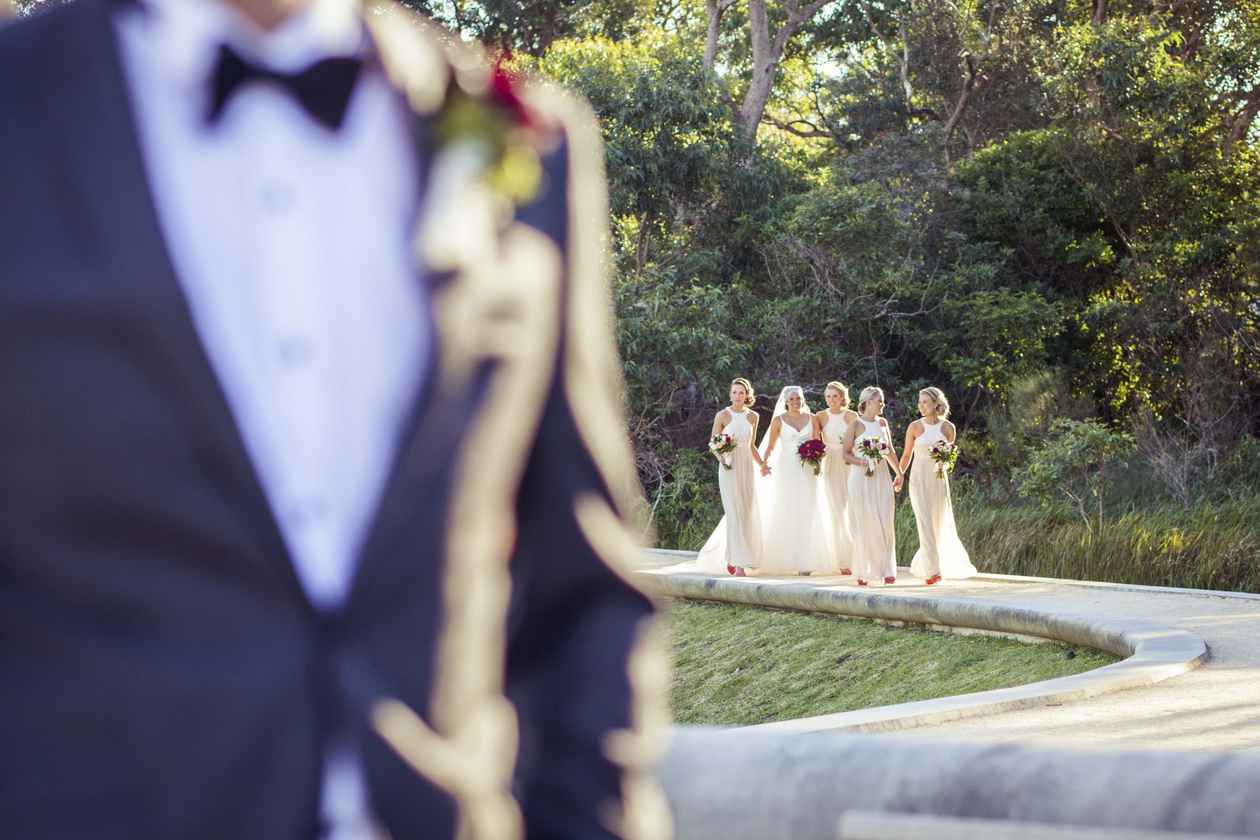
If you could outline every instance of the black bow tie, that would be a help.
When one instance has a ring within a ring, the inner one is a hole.
[[[358,58],[336,57],[320,60],[299,73],[289,74],[279,72],[250,63],[228,46],[222,45],[219,51],[219,59],[213,75],[210,105],[208,119],[212,124],[219,118],[232,94],[241,86],[250,82],[261,82],[274,84],[289,92],[302,106],[311,117],[330,130],[338,130],[344,118],[363,62]]]

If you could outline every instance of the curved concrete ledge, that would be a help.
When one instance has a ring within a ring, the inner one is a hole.
[[[1190,632],[1128,618],[1117,619],[1094,615],[1043,611],[982,600],[918,594],[912,596],[898,595],[895,591],[859,590],[850,587],[759,578],[722,578],[696,573],[655,571],[638,571],[635,578],[649,594],[828,613],[861,618],[961,628],[1048,639],[1100,649],[1125,658],[1120,662],[1081,674],[1010,688],[746,727],[744,731],[817,732],[826,731],[892,731],[1001,712],[1063,703],[1121,690],[1149,686],[1190,671],[1204,662],[1209,652],[1203,639]]]
[[[1005,822],[1002,838],[1029,838],[1025,823],[1144,831],[1165,830],[1237,837],[1260,837],[1260,812],[1253,793],[1260,782],[1260,756],[1224,753],[1063,751],[1006,744],[960,743],[882,735],[743,734],[748,730],[678,729],[659,775],[672,806],[677,840],[836,840],[841,820],[854,810]],[[948,833],[922,832],[911,836],[931,840],[949,837]]]
[[[1234,591],[1186,588],[1087,580],[1081,580],[991,573],[982,573],[975,576],[974,580],[985,580],[1018,583],[1048,584],[1118,591],[1158,594],[1169,594],[1201,598],[1230,599],[1256,602],[1260,602],[1260,594]]]

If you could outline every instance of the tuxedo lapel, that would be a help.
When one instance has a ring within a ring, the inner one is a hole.
[[[432,174],[438,151],[433,119],[443,101],[452,72],[444,53],[425,33],[417,31],[417,18],[388,0],[366,4],[362,15],[371,35],[375,61],[406,100],[413,114],[412,127],[417,166],[417,215],[412,224],[417,243],[413,251],[417,275],[427,290],[430,329],[427,368],[395,451],[391,470],[359,558],[347,609],[368,608],[389,593],[391,581],[401,574],[440,575],[440,559],[445,539],[445,494],[440,476],[448,470],[476,405],[474,377],[448,320],[439,315],[447,294],[459,295],[460,274],[449,266],[434,264],[417,244],[432,203]],[[417,531],[425,536],[423,543],[414,541]]]
[[[479,320],[487,309],[479,294],[476,273],[466,265],[438,258],[425,245],[425,239],[462,238],[466,229],[484,224],[475,214],[443,211],[450,203],[436,193],[451,192],[452,182],[434,169],[442,166],[443,155],[436,138],[434,120],[455,76],[449,58],[425,26],[390,0],[380,0],[365,7],[364,16],[380,66],[411,106],[418,173],[418,213],[413,226],[415,270],[428,291],[430,315],[429,366],[395,453],[392,469],[359,560],[348,608],[372,604],[388,594],[392,574],[441,574],[447,538],[447,513],[454,456],[466,439],[471,417],[479,410],[483,390],[496,363],[492,325]],[[424,543],[415,543],[416,525],[423,520]],[[493,231],[487,231],[485,242],[492,240]]]
[[[268,565],[279,583],[309,606],[289,554],[220,385],[196,331],[191,312],[169,255],[148,179],[109,4],[98,0],[81,0],[63,50],[76,59],[62,64],[64,97],[50,112],[58,123],[49,133],[66,144],[63,154],[70,176],[60,183],[75,194],[67,196],[67,204],[81,209],[80,233],[98,264],[105,268],[101,283],[116,286],[118,298],[140,314],[141,328],[151,331],[149,346],[166,364],[154,365],[170,378],[161,384],[182,421],[189,428],[205,472],[224,491],[258,540],[258,562]]]
[[[531,206],[518,208],[490,179],[484,139],[445,136],[430,148],[415,241],[417,261],[430,283],[437,356],[419,420],[403,452],[357,580],[358,609],[389,602],[391,588],[422,582],[440,617],[433,646],[433,685],[426,702],[415,704],[421,715],[374,713],[377,731],[418,772],[447,792],[457,803],[459,837],[520,837],[521,815],[511,792],[518,740],[514,709],[505,697],[508,609],[512,586],[510,565],[517,528],[517,496],[557,368],[564,262],[560,243],[539,224],[537,208],[548,204],[551,213],[563,218],[564,201],[549,202],[566,184],[560,145],[535,150],[548,156],[550,170]],[[365,16],[391,79],[405,92],[419,119],[439,129],[446,105],[462,96],[472,108],[487,107],[489,79],[484,56],[447,43],[386,1],[370,7]]]

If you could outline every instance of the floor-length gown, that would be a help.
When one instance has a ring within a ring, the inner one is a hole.
[[[843,415],[828,411],[824,414],[826,421],[822,429],[822,439],[827,448],[828,453],[823,462],[821,482],[826,504],[825,510],[826,522],[821,534],[829,560],[828,569],[833,570],[852,569],[853,546],[848,517],[849,489],[848,484],[851,467],[843,458],[843,439],[848,427]]]
[[[939,574],[946,578],[965,578],[978,574],[958,536],[953,513],[949,475],[947,470],[943,477],[937,476],[937,464],[931,459],[930,446],[944,439],[943,420],[931,425],[922,420],[924,430],[917,438],[914,446],[909,487],[910,498],[917,522],[919,546],[910,565],[913,575],[926,578]]]
[[[787,423],[783,414],[776,453],[772,454],[772,479],[769,491],[769,508],[763,535],[762,573],[783,574],[830,570],[826,554],[815,538],[815,529],[820,510],[819,477],[815,475],[813,467],[802,463],[797,450],[801,443],[812,438],[812,425],[809,414],[801,416],[807,422],[799,431]]]
[[[890,472],[883,458],[875,465],[874,475],[868,475],[865,468],[854,466],[849,469],[849,525],[853,546],[853,574],[865,580],[876,580],[897,576],[894,521],[894,494]],[[892,443],[889,433],[878,421],[871,422],[859,417],[854,450],[857,455],[857,442],[868,437],[882,438],[891,449]]]
[[[762,550],[762,519],[754,486],[757,467],[751,451],[752,425],[749,419],[750,409],[741,413],[731,412],[732,417],[723,430],[736,443],[735,450],[722,456],[732,467],[728,470],[721,464],[717,465],[719,489],[724,512],[723,520],[715,530],[700,552],[697,563],[702,570],[714,573],[727,574],[727,565],[747,568],[760,566]]]

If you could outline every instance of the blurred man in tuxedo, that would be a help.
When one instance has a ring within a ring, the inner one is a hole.
[[[7,114],[0,140],[0,394],[0,834],[30,838],[447,838],[660,836],[668,829],[645,766],[654,752],[642,682],[654,661],[639,640],[652,608],[609,564],[631,548],[620,526],[634,486],[620,412],[601,249],[605,216],[600,147],[590,116],[566,97],[533,89],[457,50],[398,8],[339,0],[79,0],[0,27],[0,98]]]

